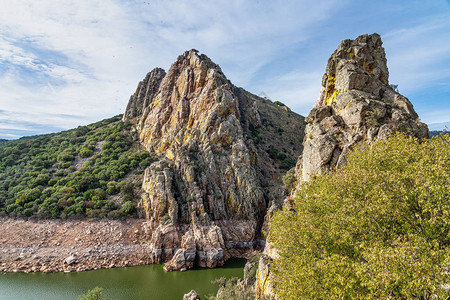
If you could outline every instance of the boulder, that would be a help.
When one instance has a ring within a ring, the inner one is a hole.
[[[199,295],[197,294],[195,290],[191,290],[191,291],[183,296],[183,300],[199,300],[201,299]]]
[[[75,255],[71,255],[67,257],[64,261],[66,264],[71,265],[76,263],[77,261],[77,256]]]

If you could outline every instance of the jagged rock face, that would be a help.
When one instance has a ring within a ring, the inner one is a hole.
[[[146,109],[150,102],[159,89],[159,85],[166,74],[164,70],[160,68],[156,68],[148,73],[143,81],[140,82],[134,95],[131,96],[123,116],[123,120],[127,120],[135,118],[144,114],[145,107]]]
[[[420,139],[429,137],[427,125],[418,121],[418,116],[409,100],[390,87],[388,79],[389,75],[385,53],[380,36],[376,34],[362,35],[354,40],[343,40],[331,56],[322,80],[322,86],[319,98],[306,120],[308,124],[305,131],[304,151],[297,164],[297,171],[298,177],[308,181],[311,175],[344,164],[349,150],[357,143],[365,141],[370,142],[388,137],[389,133],[398,131],[405,132]]]
[[[166,265],[166,270],[189,269],[195,264],[208,267],[220,266],[228,257],[249,255],[259,245],[260,233],[268,203],[281,203],[283,192],[281,177],[287,161],[293,161],[302,151],[300,142],[303,136],[304,119],[288,110],[236,87],[229,82],[219,67],[204,55],[200,55],[193,49],[178,57],[165,76],[161,69],[155,69],[140,83],[136,92],[131,98],[123,119],[129,120],[136,125],[140,141],[148,150],[165,157],[146,169],[142,187],[143,191],[141,206],[154,231],[152,241],[155,246],[154,261],[158,263],[169,261]],[[275,148],[283,148],[282,154],[274,154]],[[273,128],[282,120],[283,129]]]

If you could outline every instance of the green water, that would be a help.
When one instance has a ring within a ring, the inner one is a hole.
[[[78,295],[84,294],[90,289],[99,286],[104,288],[104,295],[110,299],[163,299],[182,299],[183,295],[192,289],[196,290],[203,300],[205,295],[215,294],[219,287],[210,281],[223,276],[228,278],[235,277],[242,277],[245,260],[234,259],[227,262],[224,267],[213,269],[196,269],[185,272],[164,272],[161,265],[151,265],[132,267],[96,270],[76,273],[31,273],[27,274],[17,273],[0,274],[0,299],[33,299],[57,300],[66,299],[76,299]]]

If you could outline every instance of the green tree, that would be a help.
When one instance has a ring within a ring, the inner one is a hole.
[[[107,299],[103,294],[103,288],[97,287],[96,287],[93,289],[88,291],[87,294],[83,295],[81,295],[76,299],[79,300],[107,300]]]
[[[421,143],[400,133],[387,140],[378,141],[371,146],[365,144],[357,147],[349,156],[347,165],[330,173],[318,176],[311,181],[301,185],[291,204],[275,214],[267,234],[280,255],[275,261],[272,269],[275,289],[280,299],[394,299],[432,299],[445,299],[448,295],[450,255],[450,134]]]

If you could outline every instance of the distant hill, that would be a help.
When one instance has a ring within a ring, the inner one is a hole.
[[[437,136],[445,132],[446,131],[442,131],[434,130],[433,131],[429,131],[430,138],[435,137],[433,136]]]
[[[428,124],[429,130],[432,131],[441,131],[445,129],[449,129],[450,127],[450,122],[443,122],[439,123],[432,123]]]
[[[26,141],[34,139],[38,137],[42,137],[50,134],[46,134],[44,135],[39,135],[27,136],[21,137],[18,139],[10,139],[12,140],[6,139],[0,139],[0,146],[7,145],[7,144],[19,141]]]

